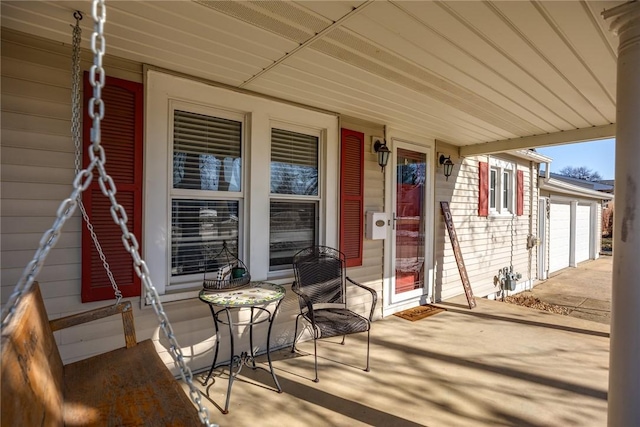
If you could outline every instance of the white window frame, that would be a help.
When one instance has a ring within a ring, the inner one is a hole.
[[[489,160],[489,170],[488,174],[489,186],[489,215],[497,217],[502,216],[513,216],[515,213],[515,201],[516,197],[515,192],[516,183],[515,180],[517,165],[515,162],[511,162],[496,158],[491,157]],[[492,188],[491,181],[491,174],[496,173],[495,187]],[[495,196],[495,205],[492,206],[492,201],[491,196],[492,192]],[[505,183],[507,191],[505,204]]]
[[[325,149],[325,137],[322,129],[305,127],[288,123],[276,121],[272,121],[270,128],[270,136],[273,128],[314,136],[318,138],[318,195],[299,195],[277,194],[269,192],[269,202],[273,201],[284,202],[288,201],[295,202],[314,202],[318,205],[317,212],[322,212],[323,177],[324,173],[322,158],[322,154]],[[272,269],[269,265],[269,277],[272,278],[291,276],[293,273],[291,268],[285,269]],[[317,221],[317,237],[322,236],[321,225],[321,221]],[[272,159],[270,154],[269,159]],[[270,180],[269,185],[272,185]]]
[[[243,248],[239,256],[248,267],[253,280],[271,280],[280,284],[292,283],[292,270],[269,272],[269,215],[265,215],[270,202],[270,144],[272,124],[311,129],[321,134],[319,182],[319,244],[337,247],[339,226],[339,130],[337,116],[275,101],[259,96],[242,93],[168,74],[148,67],[145,74],[145,143],[143,241],[144,257],[149,267],[151,279],[162,301],[170,301],[196,297],[202,286],[202,278],[184,282],[177,286],[171,284],[170,267],[170,193],[172,186],[172,105],[189,105],[189,111],[213,111],[233,117],[243,117],[243,144],[242,191],[238,193],[215,192],[214,198],[242,198],[239,214],[242,214],[239,246]]]
[[[169,174],[168,221],[169,219],[168,230],[172,230],[171,204],[174,199],[192,200],[229,201],[238,201],[238,244],[239,252],[243,254],[243,221],[244,217],[243,202],[244,177],[246,150],[246,130],[247,116],[243,114],[222,110],[216,108],[170,99],[169,104],[168,122],[169,126],[168,138],[170,163],[168,166]],[[240,191],[235,192],[229,191],[196,190],[190,189],[177,189],[173,187],[173,179],[172,174],[173,166],[172,162],[174,149],[173,145],[174,123],[173,119],[175,110],[185,111],[197,114],[236,121],[242,123],[241,144],[242,161],[241,168]],[[197,274],[177,276],[173,277],[171,271],[171,257],[169,257],[168,268],[169,285],[172,291],[188,290],[193,288],[193,283],[199,283],[203,281],[204,275],[199,273]],[[171,254],[171,236],[168,236],[169,254]]]
[[[491,167],[489,170],[489,209],[495,211],[496,211],[498,203],[498,199],[499,179],[499,169]],[[495,179],[493,179],[493,175],[495,175]]]

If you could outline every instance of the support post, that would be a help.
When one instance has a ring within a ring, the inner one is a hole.
[[[640,157],[640,65],[640,2],[629,2],[603,12],[603,16],[610,22],[611,28],[619,37],[617,72],[617,113],[616,150],[614,242],[612,306],[608,408],[608,427],[639,426],[640,422],[640,330],[640,264],[637,257],[640,252],[640,168],[638,164]]]
[[[573,199],[570,203],[570,240],[569,263],[569,267],[577,267],[576,257],[577,245],[577,213],[578,201]]]

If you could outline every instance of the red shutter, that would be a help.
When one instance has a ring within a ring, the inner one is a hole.
[[[105,151],[106,160],[105,169],[113,180],[117,190],[116,199],[124,208],[128,218],[127,224],[141,245],[142,220],[143,118],[143,84],[107,77],[102,92],[105,108],[104,118],[101,122],[101,144]],[[141,292],[141,281],[134,272],[132,258],[123,246],[121,228],[113,222],[110,210],[110,201],[101,191],[98,182],[98,171],[94,170],[94,177],[89,188],[83,192],[83,203],[116,282],[124,297],[139,296]],[[115,294],[91,237],[83,221],[82,230],[82,302],[113,299]],[[88,102],[94,92],[88,80],[88,72],[84,78],[83,167],[89,165],[90,135],[93,120],[88,116],[87,108]]]
[[[341,129],[340,190],[340,250],[345,253],[347,267],[362,265],[363,234],[364,178],[364,134],[346,129]]]
[[[489,209],[488,204],[489,183],[488,168],[488,163],[484,162],[479,162],[479,196],[478,215],[481,216],[487,217]]]
[[[516,215],[519,216],[523,215],[524,207],[524,178],[522,170],[518,170],[516,176],[516,189],[517,193],[516,204]]]

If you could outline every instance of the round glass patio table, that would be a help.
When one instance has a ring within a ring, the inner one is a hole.
[[[253,369],[257,369],[253,341],[253,326],[267,322],[268,328],[266,346],[266,353],[270,372],[279,393],[283,392],[274,372],[270,352],[270,337],[274,318],[281,303],[285,296],[285,290],[283,286],[261,281],[252,281],[243,287],[231,290],[213,290],[203,289],[199,294],[199,299],[203,302],[208,304],[214,321],[216,336],[216,347],[212,364],[204,383],[205,386],[211,376],[214,369],[218,367],[217,361],[220,339],[219,324],[227,325],[229,329],[230,351],[231,356],[228,363],[229,373],[229,380],[225,405],[223,413],[228,413],[232,385],[235,378],[240,372],[243,366],[246,365]],[[235,353],[234,344],[234,328],[240,326],[249,326],[249,352]],[[249,308],[250,315],[248,320],[238,321],[233,320],[233,312]],[[276,303],[272,310],[268,307]],[[234,366],[238,369],[234,372]]]

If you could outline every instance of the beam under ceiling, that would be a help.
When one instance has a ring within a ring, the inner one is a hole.
[[[464,157],[523,149],[582,142],[611,138],[615,137],[616,124],[609,124],[607,125],[597,126],[547,134],[530,136],[489,142],[485,143],[463,146],[459,148],[459,156]]]
[[[336,29],[341,27],[349,20],[361,13],[364,9],[372,4],[374,0],[368,0],[353,9],[348,13],[321,31],[280,58],[241,84],[239,87],[245,87],[283,62],[328,34]]]

